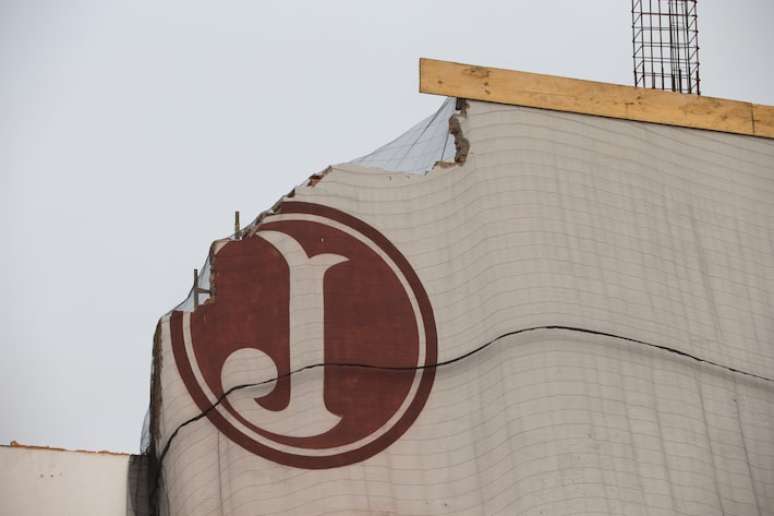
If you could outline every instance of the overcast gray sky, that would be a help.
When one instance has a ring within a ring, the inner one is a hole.
[[[250,219],[312,173],[371,151],[439,107],[440,98],[417,94],[417,58],[423,56],[603,81],[631,84],[630,0],[500,1],[329,1],[324,2],[68,1],[0,0],[0,199],[2,203],[0,269],[0,443],[11,441],[79,448],[137,451],[148,395],[152,337],[157,318],[184,297],[211,241],[230,232],[235,208]],[[703,94],[774,104],[772,0],[704,0],[699,5]]]

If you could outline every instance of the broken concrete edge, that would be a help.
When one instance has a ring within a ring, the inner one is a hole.
[[[461,121],[467,118],[467,110],[469,105],[466,99],[460,98],[455,98],[455,111],[450,117],[448,121],[449,134],[454,138],[455,152],[454,160],[450,161],[438,160],[427,173],[427,175],[437,170],[448,170],[464,164],[470,151],[470,143],[464,135]]]
[[[295,193],[295,188],[287,194],[281,197],[267,210],[262,211],[253,221],[230,236],[212,241],[208,250],[208,258],[207,262],[209,270],[208,298],[197,305],[192,312],[196,312],[199,307],[215,303],[217,295],[217,270],[215,266],[218,252],[227,245],[232,242],[254,237],[262,222],[266,217],[277,213],[281,204],[287,199],[294,197]],[[317,176],[320,178],[333,168],[329,167],[324,171],[309,178]]]
[[[149,392],[150,396],[150,404],[148,410],[149,424],[148,429],[149,435],[147,448],[141,450],[141,454],[149,456],[155,460],[156,444],[154,436],[158,435],[161,422],[160,408],[162,405],[162,391],[161,372],[163,365],[162,338],[162,322],[166,316],[159,319],[154,332],[153,339],[151,371],[150,386]]]
[[[231,241],[254,237],[264,218],[277,213],[281,205],[285,200],[293,198],[296,192],[296,187],[280,198],[267,210],[262,211],[251,223],[235,232],[232,236],[212,241],[208,251],[209,275],[210,279],[207,299],[198,306],[203,306],[215,302],[217,286],[215,261],[218,252]],[[448,120],[449,134],[454,138],[455,152],[454,161],[436,161],[430,169],[426,171],[424,175],[428,175],[438,170],[448,171],[465,163],[470,151],[470,144],[463,134],[461,120],[467,118],[468,100],[461,98],[455,98],[455,111]],[[315,188],[329,174],[337,167],[331,165],[319,172],[313,174],[298,187],[307,188]],[[384,170],[382,171],[389,174],[401,173],[392,171]],[[367,169],[372,167],[362,167]]]
[[[452,116],[449,121],[450,132],[451,132],[455,139],[455,151],[454,163],[459,164],[463,164],[466,160],[470,149],[470,145],[467,139],[464,137],[459,119],[457,116]]]
[[[325,176],[333,170],[333,166],[329,166],[320,172],[310,176],[304,186],[312,188],[316,186]],[[287,197],[293,197],[295,190],[294,190],[289,193]]]
[[[37,445],[32,445],[20,443],[18,441],[12,440],[8,445],[0,444],[0,448],[26,449],[29,450],[46,451],[65,452],[97,455],[120,456],[132,456],[136,454],[125,452],[117,452],[105,450],[66,449],[68,448]]]
[[[454,138],[456,151],[454,161],[458,164],[464,164],[470,150],[470,143],[464,135],[462,130],[461,119],[467,117],[468,102],[464,99],[457,98],[456,113],[450,117],[449,124],[449,132]]]

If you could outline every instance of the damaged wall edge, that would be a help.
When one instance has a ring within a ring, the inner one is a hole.
[[[449,118],[449,133],[453,136],[455,144],[455,155],[454,162],[457,164],[464,164],[470,151],[470,143],[463,133],[460,117],[467,118],[467,113],[468,103],[464,98],[456,98],[456,113]]]

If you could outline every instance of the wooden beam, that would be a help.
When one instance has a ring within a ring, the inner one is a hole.
[[[774,138],[774,106],[761,105],[757,104],[753,104],[754,133],[755,135],[765,137]]]
[[[420,92],[476,100],[622,119],[774,138],[774,107],[738,101],[589,81],[420,58]]]

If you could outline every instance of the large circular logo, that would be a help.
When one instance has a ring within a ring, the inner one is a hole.
[[[284,465],[314,469],[338,467],[362,461],[382,451],[402,435],[417,418],[431,391],[437,357],[437,335],[430,302],[417,276],[404,256],[382,234],[361,220],[332,208],[304,202],[283,202],[277,214],[266,218],[248,238],[228,242],[214,252],[212,285],[214,297],[193,312],[173,312],[170,322],[172,347],[178,370],[192,398],[218,430],[248,451]]]

